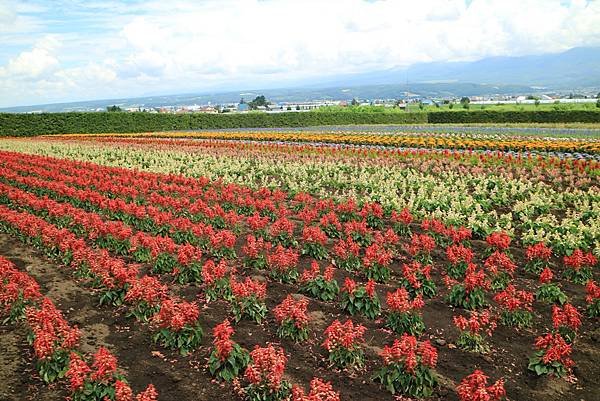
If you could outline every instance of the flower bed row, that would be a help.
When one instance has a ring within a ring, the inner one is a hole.
[[[99,347],[93,358],[91,366],[86,362],[86,357],[76,349],[80,340],[80,332],[77,326],[70,326],[50,299],[41,295],[39,285],[30,275],[17,269],[12,262],[0,255],[0,317],[4,318],[3,323],[18,324],[24,321],[28,332],[27,340],[33,349],[36,360],[35,365],[40,378],[46,385],[65,378],[69,379],[68,389],[70,399],[80,401],[112,400],[117,401],[156,401],[158,394],[152,384],[135,397],[124,375],[117,367],[117,358],[104,347]]]
[[[589,190],[590,179],[577,176],[572,170],[563,170],[559,163],[546,170],[535,169],[533,174],[521,168],[513,172],[500,166],[474,175],[480,167],[469,167],[468,160],[456,161],[451,157],[425,161],[417,158],[406,161],[402,168],[385,160],[369,159],[378,168],[370,169],[348,159],[327,160],[321,157],[305,160],[302,154],[294,154],[274,164],[272,154],[256,153],[247,158],[234,149],[228,155],[221,155],[223,148],[215,149],[216,154],[200,154],[171,149],[159,153],[150,147],[137,150],[133,148],[110,149],[114,161],[102,161],[102,149],[83,147],[69,148],[78,145],[62,144],[52,152],[73,151],[72,157],[82,158],[91,157],[101,163],[112,163],[145,168],[134,160],[147,160],[154,170],[186,173],[194,176],[200,173],[234,182],[259,184],[287,188],[293,193],[304,190],[320,194],[326,186],[328,195],[340,191],[346,197],[350,195],[362,200],[376,197],[388,214],[391,209],[399,211],[407,207],[418,217],[434,217],[454,225],[467,225],[477,236],[484,236],[498,229],[518,234],[516,240],[528,244],[544,241],[561,253],[568,253],[577,248],[591,249],[598,240],[599,203],[593,186]],[[545,171],[546,177],[543,184],[536,181],[538,174]],[[568,191],[555,183],[566,180],[568,184]],[[415,167],[427,170],[423,173],[415,171]],[[474,172],[465,174],[465,167]]]
[[[435,133],[423,133],[419,134],[403,132],[390,133],[380,133],[306,132],[255,132],[247,131],[239,132],[230,131],[226,132],[164,132],[137,134],[133,133],[107,134],[97,134],[93,136],[130,137],[148,136],[162,138],[190,138],[240,140],[267,141],[302,142],[371,145],[403,147],[462,149],[510,150],[525,151],[563,151],[587,153],[593,154],[600,153],[600,141],[595,139],[548,138],[498,137],[494,138],[459,135],[447,135]]]
[[[498,238],[492,237],[489,240],[490,245],[491,245],[498,250],[506,249],[507,245],[509,241],[504,237],[499,236]],[[242,294],[242,299],[244,294],[256,293],[260,293],[251,288],[249,291],[245,286],[241,286],[237,291],[233,291],[239,294]],[[354,297],[356,291],[350,283],[346,283],[348,284],[344,287],[348,287],[345,292],[347,293],[349,297]],[[367,300],[373,298],[373,291],[368,289],[366,286],[364,292]],[[586,263],[585,261],[588,256],[585,256],[583,259],[584,263]],[[239,287],[232,284],[232,289]],[[352,302],[348,302],[348,305],[352,305]],[[575,264],[580,262],[571,261]],[[537,252],[540,253],[543,257],[543,252]],[[479,307],[476,303],[474,307]],[[497,257],[491,260],[499,259]],[[456,287],[460,289],[460,286]],[[286,319],[282,319],[283,322]],[[467,280],[467,277],[464,278]],[[329,280],[325,280],[326,282]],[[512,296],[514,297],[514,293]],[[368,313],[368,309],[366,312]]]
[[[142,322],[151,321],[155,331],[152,339],[167,347],[177,349],[184,355],[192,351],[198,346],[203,335],[203,331],[199,323],[199,309],[197,305],[167,295],[168,289],[154,277],[146,276],[139,278],[128,274],[136,270],[127,270],[118,259],[111,258],[106,254],[88,248],[64,230],[58,229],[42,220],[27,214],[13,211],[0,205],[0,221],[2,230],[17,236],[21,239],[39,246],[56,259],[65,262],[73,268],[77,276],[82,277],[101,282],[95,284],[106,294],[120,292],[124,293],[123,299],[132,305],[130,313]],[[104,401],[104,395],[115,401],[125,401],[129,398],[115,398],[114,391],[122,391],[126,396],[127,390],[121,376],[115,372],[115,381],[107,383],[105,376],[98,376],[79,358],[69,354],[71,362],[71,385],[77,396],[79,389],[84,394],[75,400]],[[266,370],[265,366],[261,367],[261,353],[273,348],[269,346],[263,349],[259,347],[250,353],[251,358],[244,358],[244,366],[238,368],[238,375],[243,367],[246,371],[246,378],[249,384],[245,391],[247,400],[261,399],[273,389],[268,386],[264,387],[261,379],[257,379],[252,375],[253,369]],[[312,396],[326,395],[325,400],[332,401],[339,399],[330,384],[316,378],[311,384],[308,396],[297,386],[291,388],[295,400],[302,401]],[[216,347],[221,356],[209,365],[216,377],[234,379],[222,371],[228,367],[223,349]],[[112,272],[101,271],[102,267],[112,262],[119,265],[128,272],[121,272],[120,282],[109,276],[117,269],[112,265]],[[105,349],[95,358],[112,365],[113,357],[107,354]],[[239,283],[240,289],[248,299],[249,280]],[[215,344],[220,344],[219,335],[215,334]],[[102,385],[95,384],[94,379],[100,380]],[[12,310],[9,315],[13,316],[18,313]],[[140,398],[144,401],[154,398]],[[24,298],[17,293],[16,298]],[[89,376],[92,380],[86,381]]]

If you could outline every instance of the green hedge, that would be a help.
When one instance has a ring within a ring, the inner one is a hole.
[[[476,110],[466,111],[451,111],[392,113],[381,112],[377,113],[319,112],[289,112],[272,114],[260,113],[234,114],[163,114],[118,112],[18,114],[10,113],[0,113],[0,136],[32,136],[44,134],[130,132],[148,132],[153,131],[233,128],[291,127],[331,125],[366,124],[478,123],[552,123],[573,122],[600,123],[600,111],[584,110],[504,111]]]
[[[287,112],[274,114],[260,113],[234,114],[168,114],[113,112],[96,112],[92,113],[60,113],[20,114],[0,113],[0,136],[32,136],[46,134],[87,133],[138,132],[230,128],[293,127],[328,125],[366,124],[414,124],[427,122],[427,115],[423,113],[337,113]]]
[[[600,122],[600,111],[592,110],[527,110],[517,111],[477,110],[469,111],[466,110],[462,111],[450,111],[428,112],[428,122],[433,124],[442,123],[570,123],[574,122],[589,123],[596,123]]]

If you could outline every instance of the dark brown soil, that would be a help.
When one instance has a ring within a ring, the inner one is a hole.
[[[69,274],[30,247],[24,246],[5,234],[0,234],[0,253],[31,274],[42,286],[42,290],[64,313],[70,323],[79,325],[83,332],[81,350],[92,353],[101,344],[115,353],[133,388],[138,391],[151,382],[158,388],[161,401],[228,400],[237,398],[230,385],[223,386],[213,381],[206,371],[205,365],[210,349],[212,328],[228,316],[229,310],[225,302],[216,302],[203,307],[201,319],[206,334],[201,348],[186,358],[151,343],[149,329],[126,317],[125,308],[97,307],[97,299],[88,288],[79,285]],[[492,352],[487,355],[475,355],[460,350],[453,345],[458,333],[452,323],[453,309],[443,302],[444,289],[436,276],[439,294],[432,300],[427,301],[423,313],[427,330],[425,335],[433,341],[439,351],[438,372],[440,385],[433,399],[456,400],[455,385],[476,368],[482,369],[493,379],[504,377],[509,398],[513,400],[542,400],[547,401],[580,400],[591,401],[599,399],[600,387],[597,382],[600,375],[600,329],[596,321],[585,318],[580,335],[575,342],[573,358],[578,366],[574,370],[576,380],[573,384],[561,379],[538,378],[526,370],[528,357],[532,353],[534,339],[550,327],[550,305],[536,304],[533,329],[520,331],[500,326],[491,338]],[[311,300],[309,308],[311,318],[309,342],[301,344],[280,340],[276,335],[276,325],[271,314],[261,326],[245,320],[236,325],[235,340],[247,349],[270,342],[282,345],[289,359],[286,370],[287,377],[291,382],[306,385],[315,376],[331,381],[344,400],[393,400],[392,396],[370,379],[370,375],[381,365],[378,353],[384,345],[391,343],[395,337],[379,329],[381,321],[372,321],[356,316],[353,320],[367,326],[367,368],[363,371],[351,374],[334,370],[326,363],[326,356],[321,345],[323,330],[335,319],[345,320],[348,316],[342,313],[337,302],[327,303]],[[50,401],[61,400],[67,395],[63,385],[44,386],[35,375],[30,347],[25,342],[25,329],[21,326],[0,326],[0,401],[37,400]],[[297,286],[269,282],[267,304],[270,310],[288,294],[297,292]],[[583,306],[583,288],[563,282],[563,288],[575,306]],[[194,299],[199,291],[194,287],[177,285],[177,289],[186,299]],[[534,292],[536,283],[532,278],[517,277],[519,286]],[[394,286],[378,286],[379,297],[384,300],[385,292]],[[436,265],[443,265],[443,253],[436,252]],[[474,241],[474,250],[479,251],[483,244]],[[512,250],[518,260],[522,260],[522,252]],[[343,281],[343,273],[339,272],[338,280]],[[301,265],[306,266],[309,261],[303,259]]]

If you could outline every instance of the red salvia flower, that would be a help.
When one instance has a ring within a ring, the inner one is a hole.
[[[64,318],[62,314],[48,298],[43,298],[39,309],[32,307],[27,308],[25,312],[28,324],[34,336],[33,346],[37,359],[44,359],[50,357],[56,350],[63,349],[69,350],[75,347],[79,341],[80,335],[80,330],[76,327],[70,327],[68,323]]]
[[[287,361],[283,349],[270,345],[263,347],[256,346],[250,354],[251,358],[251,362],[245,372],[245,377],[251,384],[263,384],[268,386],[274,391],[278,390],[280,386]]]
[[[531,311],[534,298],[533,294],[529,292],[521,290],[517,290],[514,286],[515,285],[509,284],[504,291],[498,293],[493,299],[505,308],[510,311],[520,310],[524,310]]]
[[[322,216],[319,222],[319,224],[323,227],[334,226],[337,231],[341,231],[342,229],[342,225],[339,220],[336,214],[332,211]]]
[[[535,341],[535,345],[538,350],[543,350],[544,352],[542,359],[544,364],[549,364],[553,362],[557,362],[560,363],[568,369],[574,365],[574,363],[570,357],[572,350],[571,345],[566,342],[559,333],[553,334],[549,333],[545,335],[537,337]]]
[[[133,392],[129,385],[126,383],[120,380],[116,380],[114,385],[115,391],[115,401],[133,401]]]
[[[237,282],[233,275],[230,280],[230,285],[234,296],[240,298],[244,298],[252,296],[255,296],[259,299],[264,299],[266,296],[266,283],[253,280],[249,277],[246,277],[245,281],[241,282]]]
[[[317,243],[323,245],[327,244],[327,235],[322,231],[320,227],[316,226],[308,226],[303,228],[302,235],[302,240],[306,242]]]
[[[353,294],[357,287],[357,285],[355,281],[348,277],[346,277],[344,283],[343,288],[342,286],[342,291],[346,292],[349,294]]]
[[[168,288],[166,285],[162,284],[158,278],[151,276],[143,276],[142,278],[133,281],[125,297],[125,301],[130,302],[139,302],[144,301],[151,305],[156,305],[167,298]]]
[[[397,211],[392,211],[391,218],[392,222],[399,222],[406,226],[410,224],[413,220],[413,217],[408,209],[409,208],[405,208],[399,213],[395,212]]]
[[[177,257],[178,263],[182,266],[188,266],[190,263],[200,261],[202,254],[202,250],[190,244],[186,244],[178,247],[177,252]]]
[[[372,266],[373,264],[377,264],[381,266],[389,266],[393,259],[393,255],[391,251],[387,250],[381,245],[378,243],[374,243],[366,248],[364,257],[363,262],[366,267]]]
[[[430,280],[431,269],[431,265],[423,265],[417,261],[407,264],[403,264],[402,269],[402,273],[404,278],[408,281],[412,288],[417,289],[421,288],[422,284],[419,276],[421,276],[426,280]]]
[[[246,221],[248,225],[250,230],[255,232],[264,229],[269,223],[269,217],[265,216],[266,217],[262,217],[257,213],[255,213],[255,214],[249,217]]]
[[[193,325],[196,323],[199,316],[199,309],[196,303],[192,303],[181,300],[173,299],[168,299],[162,302],[159,312],[153,317],[153,322],[161,328],[167,328],[170,330],[177,332],[187,325]]]
[[[314,260],[311,262],[311,266],[310,268],[303,271],[300,277],[300,282],[305,283],[309,281],[311,281],[317,278],[320,274],[320,268],[319,264],[315,261]]]
[[[501,379],[497,381],[492,385],[488,387],[488,377],[481,370],[475,370],[472,374],[463,379],[456,389],[460,401],[498,401],[507,395],[504,388],[504,381]]]
[[[230,339],[234,332],[234,330],[230,324],[228,319],[225,319],[222,323],[214,327],[213,332],[214,340],[213,338],[213,343],[216,349],[218,357],[223,361],[226,360],[233,349],[234,342]]]
[[[381,235],[378,231],[375,236],[375,240],[376,242],[380,242],[387,246],[394,246],[398,244],[400,240],[400,237],[395,233],[393,229],[389,228]]]
[[[295,300],[291,294],[287,294],[289,295],[279,304],[273,310],[275,317],[278,323],[282,323],[284,320],[291,319],[297,328],[302,328],[306,326],[309,320],[307,313],[308,301],[305,297],[299,300]]]
[[[326,350],[330,351],[340,347],[348,349],[351,349],[363,342],[363,338],[366,328],[361,325],[356,325],[349,319],[343,324],[337,319],[324,331],[326,338],[322,345]]]
[[[542,284],[544,284],[548,283],[552,281],[554,274],[553,276],[552,270],[548,267],[546,267],[540,274],[539,278],[539,282]]]
[[[484,265],[492,274],[496,274],[503,271],[508,273],[512,275],[517,267],[515,263],[511,260],[509,256],[502,252],[497,250],[493,253],[485,260]]]
[[[457,244],[470,239],[472,238],[472,232],[471,230],[466,228],[462,226],[457,228],[451,227],[448,230],[447,236],[449,236],[454,244]]]
[[[481,288],[485,289],[489,288],[489,282],[486,278],[484,270],[477,270],[477,266],[474,264],[469,264],[467,268],[463,284],[466,293],[470,293],[472,291],[476,288]]]
[[[486,241],[489,245],[497,250],[506,250],[510,246],[511,238],[506,232],[502,231],[498,231],[491,234],[486,237]]]
[[[117,361],[116,357],[109,352],[106,348],[100,347],[94,355],[92,367],[96,370],[91,376],[92,380],[97,381],[105,381],[111,379],[113,374],[117,371]]]
[[[281,234],[286,234],[290,237],[294,236],[293,235],[295,225],[291,221],[284,217],[283,217],[276,220],[270,227],[269,231],[270,235],[275,237]]]
[[[301,211],[297,213],[297,217],[306,225],[308,225],[319,216],[317,215],[319,214],[317,210],[312,208],[308,208],[304,207]]]
[[[564,256],[563,261],[566,266],[575,270],[578,270],[582,268],[587,266],[592,267],[596,265],[597,261],[595,257],[591,252],[585,253],[579,249],[577,249],[569,256]]]
[[[451,264],[457,264],[461,262],[466,263],[471,263],[474,255],[473,251],[469,248],[468,248],[461,244],[454,244],[447,247],[446,251],[446,255]]]
[[[310,389],[308,395],[305,395],[303,389],[297,386],[292,386],[292,401],[340,401],[340,394],[334,390],[330,382],[326,382],[318,378],[313,378],[310,383]]]
[[[416,256],[417,254],[422,253],[428,254],[435,249],[436,244],[434,239],[430,236],[426,234],[413,234],[411,238],[411,242],[405,246],[405,250],[412,256]]]
[[[323,275],[324,279],[327,281],[331,281],[334,279],[335,267],[332,265],[328,265],[325,269]]]
[[[371,279],[370,279],[365,286],[365,291],[367,295],[371,298],[372,298],[376,295],[375,292],[376,287],[375,286],[375,281]]]
[[[157,401],[158,399],[158,393],[155,388],[153,384],[149,384],[147,388],[141,393],[136,396],[136,401]]]
[[[351,256],[359,256],[360,251],[360,247],[350,236],[345,240],[341,239],[334,244],[333,251],[336,256],[343,260],[344,260]]]
[[[278,271],[283,272],[287,271],[296,267],[298,263],[299,257],[299,253],[295,250],[290,248],[286,248],[279,244],[267,257],[267,261],[270,267]]]
[[[547,261],[551,258],[552,254],[552,249],[546,246],[544,243],[541,242],[534,245],[531,245],[526,248],[526,257],[528,261],[538,260]]]
[[[394,312],[405,313],[421,309],[424,305],[422,295],[419,295],[411,301],[409,292],[404,288],[400,288],[393,292],[388,292],[386,298],[386,303],[390,310]]]
[[[567,327],[574,331],[578,330],[582,323],[580,314],[575,307],[567,303],[562,308],[554,304],[552,310],[552,315],[553,327],[557,329],[562,326]]]
[[[261,237],[257,238],[251,234],[247,236],[246,244],[242,247],[242,251],[249,257],[253,259],[257,258],[262,252],[267,252],[271,250],[272,246],[270,242],[266,241]]]
[[[413,374],[419,364],[435,369],[437,362],[437,351],[428,340],[420,343],[417,341],[416,337],[404,333],[400,339],[396,339],[391,346],[385,346],[380,355],[383,359],[386,365],[393,363],[402,363],[406,372]]]
[[[217,265],[212,259],[205,262],[202,268],[202,277],[204,282],[209,286],[213,284],[218,280],[224,278],[230,271],[226,261],[223,258]]]
[[[600,298],[600,286],[598,286],[594,280],[589,280],[586,285],[586,302],[589,304],[593,303],[596,300]]]
[[[461,331],[468,331],[472,334],[478,334],[484,330],[488,336],[491,336],[496,327],[496,322],[492,318],[492,316],[489,310],[485,310],[480,312],[472,311],[468,319],[461,315],[453,316],[454,325]]]
[[[69,368],[66,373],[66,377],[70,379],[70,388],[72,392],[76,391],[82,388],[87,377],[91,370],[87,363],[77,354],[71,351],[70,356]]]

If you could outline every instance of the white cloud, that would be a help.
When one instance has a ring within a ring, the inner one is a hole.
[[[398,1],[330,0],[326,1],[308,0],[250,0],[192,1],[170,0],[126,4],[118,1],[56,3],[51,21],[55,20],[73,27],[71,32],[61,32],[62,47],[52,46],[38,40],[0,67],[0,75],[11,81],[29,79],[28,86],[47,98],[70,99],[82,93],[94,98],[113,96],[136,96],[151,92],[172,92],[222,87],[255,88],[272,83],[403,66],[418,62],[472,60],[488,56],[533,54],[560,51],[576,46],[600,44],[600,1],[575,0],[568,3],[561,0],[473,0],[469,5],[463,0]],[[33,15],[7,11],[0,0],[0,21],[14,21],[28,17],[32,27],[38,27],[41,19],[31,20]],[[0,104],[8,104],[15,100],[0,87]],[[46,22],[48,32],[52,30],[52,22]],[[40,88],[57,91],[44,93]]]
[[[32,49],[28,51],[24,51],[14,58],[10,59],[5,67],[0,69],[0,76],[18,79],[38,79],[56,70],[60,64],[58,60],[54,55],[54,51],[61,45],[56,37],[49,35],[38,41]]]

